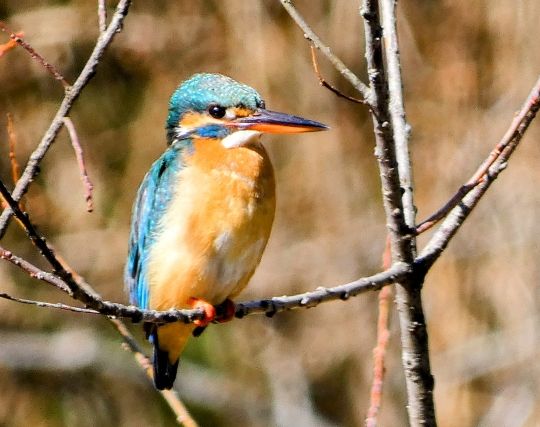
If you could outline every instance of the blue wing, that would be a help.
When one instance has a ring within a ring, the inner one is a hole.
[[[182,153],[190,141],[180,141],[184,144],[175,143],[154,163],[144,179],[138,191],[136,201],[133,207],[131,229],[127,261],[124,274],[125,283],[130,295],[130,302],[144,309],[149,308],[149,289],[147,278],[149,250],[156,237],[158,224],[173,196],[176,176],[183,166],[182,161]]]

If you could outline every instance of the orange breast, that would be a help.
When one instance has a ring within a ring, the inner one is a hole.
[[[159,234],[151,251],[149,261],[150,307],[161,310],[176,307],[186,307],[189,297],[202,298],[213,304],[221,303],[226,297],[233,297],[243,289],[259,263],[270,233],[275,211],[275,195],[273,170],[267,154],[262,145],[225,149],[218,140],[205,140],[194,141],[194,150],[184,158],[186,166],[180,173],[173,199],[159,226]]]

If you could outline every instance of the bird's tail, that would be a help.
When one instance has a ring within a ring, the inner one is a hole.
[[[154,381],[155,386],[158,390],[171,389],[176,378],[180,355],[193,328],[188,325],[176,323],[170,324],[158,327],[153,326],[149,331],[149,338],[153,345],[154,349],[153,361]]]

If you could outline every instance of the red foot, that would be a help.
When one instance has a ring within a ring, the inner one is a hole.
[[[236,309],[234,302],[230,299],[226,299],[225,301],[217,306],[217,312],[218,316],[217,321],[220,323],[228,322],[234,318]]]
[[[193,322],[196,326],[201,327],[205,327],[215,319],[216,315],[216,310],[213,305],[201,299],[193,297],[189,297],[188,303],[193,309],[202,308],[205,314],[205,318],[200,320],[196,320]]]

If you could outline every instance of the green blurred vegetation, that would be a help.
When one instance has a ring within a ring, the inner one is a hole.
[[[107,299],[125,302],[122,279],[132,200],[143,175],[165,146],[164,124],[169,96],[179,82],[197,71],[221,72],[258,89],[271,109],[291,112],[330,124],[332,132],[286,138],[265,137],[278,179],[278,213],[271,240],[260,267],[241,299],[289,294],[342,283],[378,271],[386,234],[369,117],[365,108],[339,99],[319,86],[311,68],[309,46],[277,1],[135,1],[122,31],[104,57],[97,74],[78,101],[72,113],[95,186],[95,213],[85,212],[84,193],[67,133],[63,131],[42,165],[42,172],[26,197],[27,210],[61,255]],[[425,297],[439,426],[534,426],[539,418],[539,243],[540,126],[535,122],[509,166],[426,280]],[[540,4],[537,0],[432,1],[400,2],[400,31],[407,112],[413,128],[412,149],[419,219],[431,214],[469,176],[502,135],[535,80],[540,66],[538,49]],[[177,389],[202,426],[361,426],[367,409],[375,337],[376,295],[365,296],[268,318],[257,316],[212,327],[198,340],[192,340],[180,367]],[[0,311],[0,426],[174,426],[173,416],[120,343],[118,335],[104,319],[19,305],[1,300]],[[38,1],[4,0],[0,5],[0,17],[15,31],[23,30],[30,44],[72,82],[80,71],[97,37],[97,1]],[[9,183],[10,173],[5,116],[12,112],[17,134],[17,156],[22,166],[44,133],[61,99],[63,88],[19,47],[0,58],[0,177]],[[364,77],[363,30],[356,1],[294,1],[318,34],[354,70]],[[400,362],[398,324],[392,316],[381,426],[406,426],[405,391]],[[22,297],[67,302],[66,296],[27,277],[6,263],[0,263],[1,291]],[[14,222],[2,244],[17,254],[45,266]],[[324,77],[354,96],[354,92],[321,56],[320,64]]]

